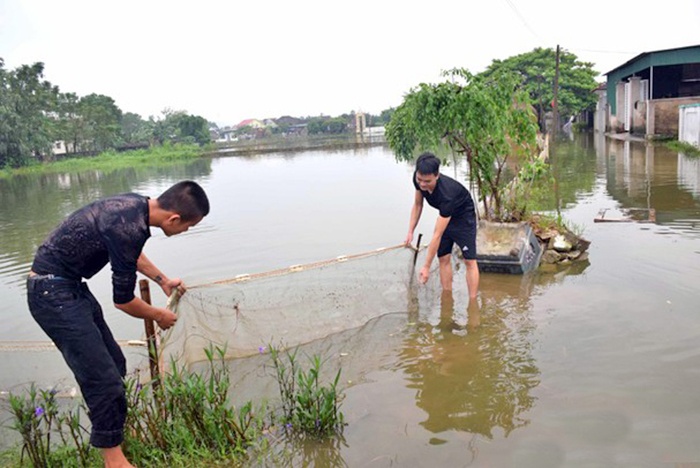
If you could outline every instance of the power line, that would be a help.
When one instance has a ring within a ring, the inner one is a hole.
[[[524,17],[518,10],[512,2],[511,0],[505,0],[506,2],[513,11],[518,17],[524,25],[538,40],[542,41],[542,39],[530,26]]]
[[[572,47],[567,47],[567,49],[574,49],[578,51],[587,52],[599,53],[618,54],[639,54],[640,52],[623,51],[601,50],[588,49]]]

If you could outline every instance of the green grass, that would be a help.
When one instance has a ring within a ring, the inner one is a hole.
[[[674,151],[682,153],[690,157],[700,157],[700,148],[685,142],[676,140],[665,143],[667,147]]]
[[[99,170],[107,172],[128,167],[139,167],[154,166],[194,159],[202,157],[206,150],[196,145],[172,144],[166,144],[161,146],[156,146],[146,149],[124,152],[109,151],[101,153],[96,156],[87,156],[63,159],[51,162],[35,162],[27,166],[14,169],[10,168],[0,169],[0,178],[8,178],[15,175],[53,173],[78,172],[86,170]]]

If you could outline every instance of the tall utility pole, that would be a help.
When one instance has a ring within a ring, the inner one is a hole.
[[[554,82],[553,97],[552,106],[553,114],[552,131],[549,133],[552,133],[552,142],[558,133],[559,128],[558,103],[559,73],[560,63],[560,47],[558,44],[556,50],[555,73]]]
[[[559,132],[558,98],[560,54],[560,46],[557,44],[556,52],[555,71],[553,95],[552,108],[553,112],[552,119],[552,127],[550,131],[550,161],[553,170],[554,188],[555,200],[557,215],[559,219],[561,216],[560,205],[559,180],[558,162],[556,156],[556,138]]]

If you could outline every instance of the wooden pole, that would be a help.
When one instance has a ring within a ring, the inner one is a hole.
[[[552,134],[555,138],[559,130],[558,123],[559,125],[558,100],[559,76],[560,68],[560,47],[558,44],[556,49],[555,68],[555,72],[553,94],[552,108],[553,112]]]
[[[550,164],[552,165],[554,178],[554,190],[557,216],[559,219],[561,215],[560,203],[558,163],[556,153],[556,142],[559,131],[558,93],[559,86],[560,64],[560,47],[558,44],[556,50],[554,86],[553,93],[553,101],[552,105],[553,109],[553,119],[551,136],[550,141]]]
[[[418,253],[419,253],[422,236],[422,233],[419,233],[414,254],[413,265],[415,267],[417,260]]]
[[[160,372],[159,374],[158,353],[156,340],[155,327],[152,319],[144,319],[145,330],[148,348],[150,374],[155,386],[159,380]],[[151,305],[151,299],[149,282],[146,278],[139,281],[141,297],[147,304]]]

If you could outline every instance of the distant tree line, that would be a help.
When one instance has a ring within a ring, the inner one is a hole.
[[[339,134],[348,132],[350,130],[354,131],[356,112],[351,112],[335,117],[322,116],[307,118],[308,134]],[[374,115],[369,113],[365,113],[365,122],[368,127],[384,126],[390,121],[394,108],[382,111],[380,115]]]
[[[310,135],[329,134],[333,135],[349,133],[354,133],[356,121],[356,112],[350,112],[334,117],[324,115],[300,117],[284,116],[273,119],[257,120],[257,127],[249,124],[232,127],[224,127],[220,128],[212,122],[211,132],[220,136],[225,132],[232,132],[234,137],[244,139],[269,137],[275,135],[284,135],[297,134]],[[369,113],[364,113],[366,127],[380,127],[388,124],[395,109],[389,108],[376,115]]]
[[[111,97],[94,93],[81,97],[74,93],[64,92],[43,78],[44,64],[40,62],[30,65],[23,65],[13,70],[5,69],[4,60],[0,57],[0,168],[25,166],[34,161],[52,160],[59,144],[62,152],[70,154],[92,154],[112,149],[128,149],[169,142],[183,142],[204,145],[210,141],[209,124],[206,119],[180,111],[164,110],[161,116],[144,119],[137,114],[122,111]]]

